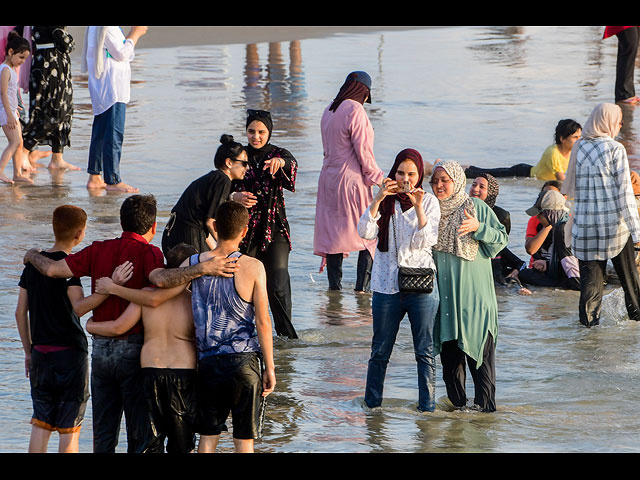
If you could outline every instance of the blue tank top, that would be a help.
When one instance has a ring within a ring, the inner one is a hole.
[[[255,322],[255,312],[254,305],[242,299],[237,293],[233,277],[203,276],[192,281],[191,288],[192,307],[194,318],[197,354],[199,359],[214,355],[253,352],[260,351]],[[199,264],[199,254],[195,254],[190,257],[190,265]],[[240,252],[233,252],[228,258],[235,258],[240,256]]]

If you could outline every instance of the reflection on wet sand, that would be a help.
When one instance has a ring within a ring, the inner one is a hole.
[[[305,103],[306,98],[304,70],[303,71],[301,41],[290,41],[288,55],[289,59],[288,70],[282,50],[281,43],[269,43],[266,64],[261,66],[260,59],[260,46],[256,44],[247,44],[245,50],[244,88],[243,86],[244,104],[234,105],[240,109],[250,108],[266,110],[271,112],[274,119],[274,130],[278,137],[300,137],[306,134],[306,123],[307,117]]]

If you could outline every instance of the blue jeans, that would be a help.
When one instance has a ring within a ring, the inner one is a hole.
[[[121,156],[125,125],[126,104],[122,103],[115,103],[112,107],[99,115],[94,116],[89,152],[87,173],[94,175],[100,175],[104,172],[104,181],[108,184],[113,185],[121,182],[119,167]]]
[[[93,338],[91,378],[91,390],[93,413],[93,439],[94,453],[114,453],[118,442],[123,411],[126,421],[128,453],[137,453],[142,452],[148,439],[147,419],[141,384],[140,354],[143,340],[143,334],[135,334],[126,339]]]
[[[434,291],[430,294],[419,294],[407,293],[385,294],[374,292],[372,300],[373,328],[372,350],[368,365],[366,389],[364,400],[368,407],[373,408],[382,404],[384,381],[388,364],[396,338],[400,323],[407,313],[410,322],[417,365],[419,398],[418,403],[418,409],[422,411],[435,411],[435,358],[433,352],[433,330],[435,318],[439,303],[438,283],[434,281]]]

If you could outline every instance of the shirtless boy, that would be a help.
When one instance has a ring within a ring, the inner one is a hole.
[[[90,334],[105,336],[118,336],[127,331],[142,318],[144,329],[144,342],[140,355],[142,385],[150,426],[150,436],[142,452],[147,453],[163,453],[166,438],[168,453],[190,453],[195,447],[194,435],[196,358],[194,340],[194,328],[190,293],[184,285],[168,289],[145,288],[141,291],[119,286],[107,277],[98,280],[96,290],[104,293],[122,296],[141,301],[143,295],[147,294],[146,303],[159,305],[155,307],[140,306],[132,301],[120,317],[112,321],[96,322],[90,319],[85,327]],[[169,268],[177,267],[191,255],[198,252],[190,245],[178,244],[167,253],[167,264]]]
[[[214,225],[219,245],[213,250],[190,256],[189,265],[195,265],[214,256],[231,257],[237,258],[238,269],[233,278],[208,276],[199,277],[192,282],[192,303],[195,326],[198,361],[198,429],[200,433],[199,453],[215,453],[221,432],[227,429],[225,425],[228,414],[232,414],[235,452],[253,452],[255,438],[260,438],[264,408],[264,398],[273,391],[276,383],[273,355],[272,327],[268,309],[265,271],[261,262],[247,255],[239,255],[238,246],[246,234],[249,217],[245,207],[235,202],[225,202],[217,209]]]

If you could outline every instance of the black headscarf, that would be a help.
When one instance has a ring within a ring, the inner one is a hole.
[[[258,149],[249,144],[247,146],[247,153],[251,158],[259,157],[273,150],[274,146],[269,143],[273,129],[273,123],[270,112],[262,110],[257,110],[249,109],[247,112],[246,128],[248,128],[251,123],[256,120],[263,123],[268,130],[269,136],[265,145]]]

